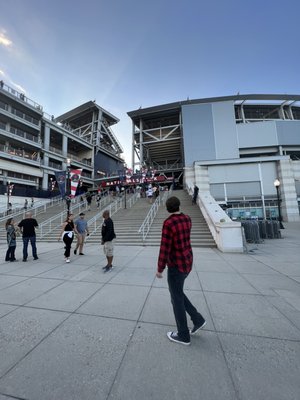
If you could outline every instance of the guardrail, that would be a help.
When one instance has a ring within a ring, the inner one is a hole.
[[[67,209],[48,219],[40,224],[39,225],[39,237],[42,238],[49,233],[55,228],[58,226],[62,225],[62,224],[65,220],[67,216]],[[80,202],[78,203],[70,206],[70,211],[71,213],[75,213],[75,211],[79,213],[87,209],[87,203],[85,202]]]
[[[110,214],[110,216],[114,215],[117,211],[123,207],[123,200],[122,198],[118,198],[118,199],[114,201],[107,206],[107,205],[101,209],[101,210],[98,214],[88,221],[88,225],[90,233],[90,235],[86,237],[86,241],[87,240],[98,230],[99,224],[97,227],[97,222],[99,219],[103,219],[102,215],[104,210],[108,210]]]
[[[145,240],[148,234],[159,208],[161,204],[164,204],[169,195],[172,193],[172,188],[170,191],[164,192],[163,196],[159,195],[150,209],[146,217],[138,231],[138,233],[142,235],[142,241],[145,242]]]
[[[67,214],[67,209],[65,209],[65,210],[54,216],[45,221],[39,225],[39,237],[42,238],[51,232],[53,229],[58,227],[62,225],[62,223],[66,220]],[[86,201],[81,201],[83,202],[78,202],[77,204],[71,203],[70,210],[71,213],[76,214],[81,212],[85,210],[87,210],[88,206]],[[100,209],[106,205],[111,200],[109,196],[105,196],[100,200],[99,205],[99,209]],[[76,196],[75,201],[77,201],[80,197],[80,196]]]
[[[110,216],[111,216],[121,209],[123,206],[125,198],[123,193],[118,199],[111,203],[107,206],[103,207],[106,204],[102,204],[102,209],[101,210],[98,214],[88,221],[88,225],[90,233],[90,235],[85,239],[87,240],[97,231],[100,226],[99,224],[97,227],[97,222],[98,220],[103,218],[102,215],[104,210],[108,210],[110,212]],[[139,192],[135,192],[127,201],[127,205],[129,209],[130,208],[135,204],[139,197],[138,198]],[[110,200],[110,196],[108,196],[104,198]]]
[[[1,217],[0,218],[0,223],[7,220],[9,218],[15,218],[22,216],[24,219],[26,212],[31,212],[33,216],[35,216],[41,213],[46,211],[47,207],[51,206],[62,201],[60,196],[57,196],[48,201],[43,203],[42,205],[36,204],[32,207],[28,207],[26,211],[23,206],[22,208],[21,206],[17,208],[16,207],[16,211],[12,210],[12,212],[8,213],[8,211],[5,211],[3,216]]]

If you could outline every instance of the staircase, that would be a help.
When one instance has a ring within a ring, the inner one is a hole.
[[[80,203],[80,207],[76,208],[72,213],[74,214],[74,222],[79,216],[80,211],[85,213],[85,219],[88,221],[93,219],[96,215],[102,216],[103,209],[116,199],[107,196],[101,200],[99,209],[96,204],[93,200],[89,212],[85,202]],[[54,242],[58,240],[62,227],[62,225],[65,220],[67,214],[66,212],[62,221],[60,219],[56,219],[52,225],[51,230],[45,234],[41,237],[39,237],[39,233],[37,230],[37,240],[45,242]],[[92,231],[94,227],[90,227],[89,230]]]
[[[116,245],[123,245],[128,246],[135,245],[158,246],[160,245],[162,225],[165,219],[170,215],[166,210],[164,205],[161,205],[155,218],[144,244],[142,238],[138,231],[152,205],[146,198],[139,198],[132,208],[121,209],[112,216],[116,234]],[[187,214],[191,217],[192,221],[191,242],[193,247],[216,247],[215,243],[200,210],[198,206],[192,204],[191,198],[184,190],[177,190],[172,194],[180,199],[181,204],[180,208],[183,213]],[[37,219],[39,224],[52,216],[58,214],[65,209],[65,203],[48,208],[46,213],[37,215]],[[52,242],[57,241],[61,230],[61,224],[57,224],[50,233],[39,239],[39,233],[37,229],[37,239],[40,241]],[[87,240],[88,243],[101,243],[101,228],[102,220],[97,221],[97,229]],[[97,214],[102,213],[103,207],[97,208],[93,201],[91,211],[85,211],[86,216],[86,220],[90,220]],[[6,234],[5,229],[0,229],[0,242],[6,242]]]
[[[111,217],[114,223],[114,228],[116,235],[116,239],[115,241],[116,245],[124,245],[128,246],[133,245],[143,245],[141,236],[138,231],[148,212],[152,204],[149,204],[148,199],[144,198],[139,198],[132,208],[121,209]],[[101,224],[99,224],[97,231],[88,239],[88,243],[101,243]]]
[[[64,201],[61,201],[56,203],[47,205],[43,211],[38,213],[36,216],[34,214],[33,216],[37,221],[40,224],[50,218],[60,213],[65,210],[66,210],[66,206]],[[1,222],[0,231],[0,243],[6,242],[6,238],[5,221]],[[16,226],[23,219],[25,215],[25,210],[22,214],[15,216],[14,215],[8,216],[5,220],[11,217],[14,219]],[[28,212],[33,211],[32,209],[28,208]],[[37,237],[38,235],[38,229],[37,231]]]
[[[141,197],[131,209],[122,209],[112,216],[115,232],[117,237],[115,241],[116,245],[124,245],[128,246],[135,245],[158,246],[160,245],[162,225],[164,220],[170,215],[166,210],[164,205],[161,205],[152,225],[149,233],[144,244],[142,238],[138,231],[146,216],[151,207],[147,199]],[[200,210],[198,206],[192,204],[191,198],[184,190],[177,190],[172,194],[180,199],[182,212],[187,214],[191,217],[192,221],[191,242],[193,247],[216,247],[215,243]],[[97,231],[88,239],[88,243],[101,243],[101,225],[99,224]]]
[[[190,196],[183,190],[176,190],[171,194],[179,198],[181,204],[180,207],[180,211],[190,216],[192,221],[191,240],[192,247],[216,247],[215,242],[211,234],[204,218],[198,206],[192,204],[192,200]],[[165,206],[161,206],[152,225],[149,233],[146,239],[145,244],[147,246],[160,246],[162,226],[165,219],[170,215],[166,210]]]

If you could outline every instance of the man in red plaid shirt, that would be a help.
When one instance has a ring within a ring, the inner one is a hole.
[[[190,334],[195,334],[197,331],[205,326],[206,322],[203,317],[192,304],[183,292],[185,279],[189,274],[192,268],[193,258],[193,254],[190,241],[190,235],[192,223],[190,217],[180,212],[180,200],[174,196],[168,199],[166,203],[167,211],[172,214],[165,220],[163,226],[156,278],[162,278],[165,267],[168,266],[168,284],[175,318],[177,327],[177,332],[168,332],[167,335],[170,340],[174,342],[186,345],[190,345]],[[188,330],[186,313],[189,314],[194,325],[191,330]]]

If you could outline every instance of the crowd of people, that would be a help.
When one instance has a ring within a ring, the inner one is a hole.
[[[184,282],[192,270],[193,260],[193,253],[190,238],[192,223],[191,218],[180,211],[180,201],[177,197],[173,196],[166,201],[166,208],[170,215],[163,223],[160,248],[157,264],[156,275],[158,279],[163,278],[164,271],[167,267],[167,279],[177,330],[167,332],[167,336],[170,341],[184,345],[190,345],[190,338],[206,325],[205,319],[190,301],[184,292]],[[16,262],[15,253],[17,235],[22,234],[23,242],[23,262],[27,262],[28,254],[28,245],[31,244],[33,260],[38,260],[35,229],[39,226],[36,219],[32,217],[32,212],[26,212],[25,217],[17,226],[12,218],[8,218],[5,225],[8,245],[5,261]],[[83,250],[85,236],[90,234],[84,212],[79,214],[79,218],[74,221],[74,214],[69,214],[62,226],[58,240],[62,239],[65,245],[64,250],[65,262],[70,263],[71,246],[76,233],[77,237],[77,242],[74,250],[74,254],[84,255]],[[102,215],[103,219],[101,230],[102,237],[101,242],[107,262],[102,268],[104,273],[109,272],[113,269],[114,245],[115,234],[113,221],[110,216],[109,210],[105,210]],[[193,328],[189,330],[187,322],[187,313],[193,323]],[[148,186],[147,197],[153,197],[153,188]],[[193,203],[197,200],[197,196],[193,199]],[[197,189],[194,195],[198,193]]]
[[[15,256],[15,254],[17,243],[17,236],[22,235],[23,247],[23,257],[22,261],[26,263],[28,256],[28,245],[31,244],[33,260],[38,260],[36,241],[36,228],[38,228],[38,221],[33,217],[31,212],[26,212],[25,217],[17,226],[13,218],[8,218],[5,224],[5,227],[7,239],[7,249],[5,259],[5,261],[10,262],[18,261]],[[74,251],[74,255],[84,255],[83,250],[86,236],[89,236],[88,222],[85,219],[85,213],[81,212],[78,217],[74,222],[74,215],[70,213],[62,225],[58,240],[58,241],[62,240],[64,243],[64,255],[66,263],[70,263],[71,248],[75,235],[77,239]],[[113,253],[114,245],[113,241],[116,237],[113,222],[110,216],[109,210],[105,210],[102,215],[103,219],[102,230],[101,228],[102,237],[101,244],[103,245],[104,253],[107,259],[107,264],[103,267],[103,271],[107,272],[112,270]]]

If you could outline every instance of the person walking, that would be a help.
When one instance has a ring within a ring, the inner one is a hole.
[[[84,219],[85,215],[82,211],[79,215],[79,217],[75,222],[75,229],[74,229],[77,235],[77,243],[74,252],[75,256],[77,253],[78,247],[79,249],[79,255],[84,255],[83,251],[83,247],[86,235],[89,236],[89,233],[87,221]]]
[[[66,219],[62,226],[62,228],[58,240],[59,242],[61,238],[65,244],[65,250],[64,254],[66,263],[70,263],[70,257],[71,247],[74,237],[74,230],[75,228],[73,220],[73,214],[69,214]]]
[[[24,210],[26,211],[28,207],[28,201],[29,200],[25,199],[24,204]]]
[[[153,196],[153,191],[151,183],[148,187],[147,194],[148,200],[149,198],[149,203],[152,204]]]
[[[89,212],[91,209],[92,196],[90,192],[87,192],[86,195],[86,199],[88,210]]]
[[[96,196],[96,203],[98,209],[100,206],[101,197],[101,193],[98,193]]]
[[[6,222],[5,227],[7,234],[7,240],[8,248],[6,254],[5,261],[9,261],[12,262],[17,261],[15,257],[16,243],[16,231],[15,224],[13,218],[9,218]]]
[[[190,217],[180,212],[180,200],[174,196],[165,201],[167,210],[171,215],[164,221],[163,225],[156,277],[163,278],[163,272],[166,266],[168,267],[168,285],[175,318],[177,327],[177,332],[168,332],[167,336],[171,341],[185,345],[190,345],[190,334],[193,335],[205,326],[206,322],[204,318],[193,305],[184,293],[184,283],[192,269],[193,255],[190,239],[191,227],[192,225]],[[188,328],[186,313],[188,313],[193,323],[193,327],[190,331]]]
[[[112,264],[114,252],[114,245],[113,241],[116,237],[114,229],[114,225],[112,219],[110,218],[110,214],[108,210],[105,210],[102,215],[104,219],[101,232],[102,234],[102,239],[101,243],[103,246],[104,254],[106,255],[107,261],[107,265],[103,268],[104,272],[108,272],[112,270],[113,267]]]
[[[18,225],[21,231],[23,240],[23,262],[26,262],[28,257],[28,246],[29,242],[31,243],[33,259],[36,260],[38,259],[37,253],[36,242],[36,234],[35,230],[38,226],[37,220],[33,218],[32,217],[32,213],[30,212],[26,212],[25,217]]]
[[[197,185],[195,185],[194,188],[192,200],[192,203],[193,205],[197,203],[197,199],[199,191],[199,189]]]

